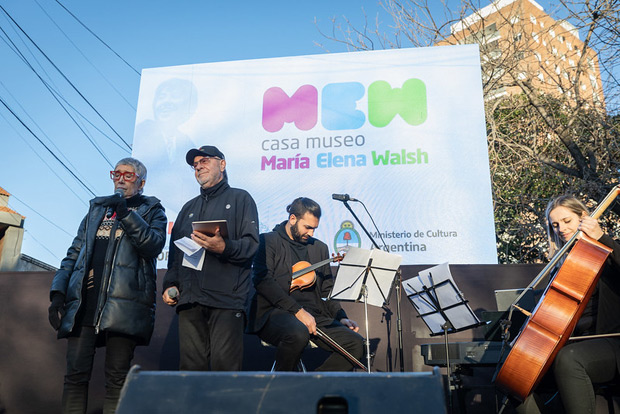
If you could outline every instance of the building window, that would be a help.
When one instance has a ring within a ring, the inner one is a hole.
[[[572,44],[569,42],[567,42],[566,45],[569,50],[573,49],[572,48]]]
[[[543,82],[544,82],[544,75],[541,73],[540,72],[537,76],[540,81]]]
[[[536,24],[536,18],[532,15],[530,15],[530,21],[534,24]]]
[[[554,30],[552,29],[550,29],[549,32],[552,38],[553,36],[553,39],[556,35]]]

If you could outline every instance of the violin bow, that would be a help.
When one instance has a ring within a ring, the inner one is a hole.
[[[345,349],[317,327],[316,330],[318,338],[319,337],[322,339],[348,359],[354,364],[358,367],[366,371],[367,367]]]

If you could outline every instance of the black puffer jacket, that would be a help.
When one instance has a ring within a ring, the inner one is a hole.
[[[157,198],[141,196],[141,203],[137,210],[120,220],[119,227],[123,232],[110,261],[105,263],[100,299],[97,310],[97,331],[111,331],[136,336],[139,344],[144,345],[149,343],[154,327],[156,290],[156,258],[165,246],[167,219],[162,206]],[[67,253],[53,279],[50,295],[59,292],[65,295],[65,315],[62,319],[58,334],[59,338],[67,337],[75,329],[76,315],[82,303],[82,287],[92,258],[96,233],[107,209],[101,204],[108,197],[98,197],[90,201],[90,210],[81,223],[77,235]]]

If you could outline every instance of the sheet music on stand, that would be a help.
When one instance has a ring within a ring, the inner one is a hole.
[[[420,316],[431,332],[431,336],[443,335],[445,348],[448,385],[448,399],[450,408],[449,412],[452,412],[452,371],[450,363],[448,340],[448,334],[472,328],[482,324],[470,307],[457,287],[451,275],[448,263],[444,263],[419,272],[417,277],[406,280],[403,284],[408,298]]]
[[[354,247],[350,247],[340,264],[335,282],[330,297],[332,299],[361,302],[363,298],[362,285],[366,282],[368,293],[367,304],[380,307],[387,303],[396,273],[402,260],[401,256],[388,253],[382,250],[376,249],[371,250]],[[370,274],[365,278],[365,272],[368,267]]]
[[[330,299],[360,302],[364,303],[366,338],[366,347],[367,369],[370,374],[371,366],[370,339],[369,330],[368,304],[380,307],[388,303],[392,287],[399,267],[402,260],[401,256],[392,254],[376,249],[371,250],[354,247],[350,247],[346,255],[340,264],[334,286],[330,295]]]
[[[482,324],[456,286],[451,274],[448,263],[444,263],[422,271],[415,277],[402,282],[407,296],[418,313],[431,332],[431,336],[462,331]],[[444,331],[446,325],[448,329]]]

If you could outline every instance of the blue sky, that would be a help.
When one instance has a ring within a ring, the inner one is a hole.
[[[324,43],[331,52],[346,52],[345,47],[322,37],[315,24],[327,33],[332,29],[331,18],[345,16],[357,27],[363,27],[365,15],[372,26],[377,16],[383,30],[389,32],[390,18],[375,0],[245,1],[180,0],[175,2],[159,0],[58,0],[75,16],[114,50],[109,50],[53,0],[2,0],[0,12],[0,97],[10,110],[0,103],[0,186],[12,194],[9,206],[26,217],[22,252],[57,267],[71,242],[93,196],[111,194],[114,188],[108,173],[118,159],[131,155],[128,146],[132,141],[140,79],[139,71],[145,68],[225,61],[328,53],[314,42]],[[16,46],[56,94],[56,99],[15,52]],[[38,46],[64,75],[59,74],[39,51]],[[31,43],[6,13],[10,16],[36,44]],[[26,129],[11,111],[20,118],[38,138]],[[64,168],[54,156],[60,158],[71,172]],[[68,102],[66,111],[58,102]],[[114,52],[126,60],[131,67],[116,56]],[[76,90],[89,101],[87,105]]]
[[[57,267],[71,242],[93,196],[111,194],[114,188],[107,172],[116,161],[131,154],[118,135],[131,145],[141,76],[134,69],[223,61],[327,53],[314,42],[326,42],[315,26],[315,18],[323,30],[331,30],[330,17],[344,15],[362,25],[365,10],[372,21],[380,9],[376,0],[364,1],[355,0],[273,1],[262,2],[248,1],[129,1],[111,0],[101,1],[59,0],[65,7],[131,65],[127,65],[86,30],[54,0],[3,0],[0,5],[36,44],[31,43],[4,11],[0,9],[0,97],[39,138],[34,137],[0,102],[0,135],[2,154],[0,165],[0,186],[12,194],[8,206],[26,217],[22,252]],[[15,52],[9,37],[56,93],[60,101],[66,100],[74,108],[67,111],[78,120],[79,128],[34,73]],[[104,118],[105,123],[38,51],[38,46]],[[55,158],[43,144],[52,150],[90,190],[85,189]],[[329,44],[332,51],[346,51],[341,45]],[[86,135],[97,145],[98,149],[89,142]]]

